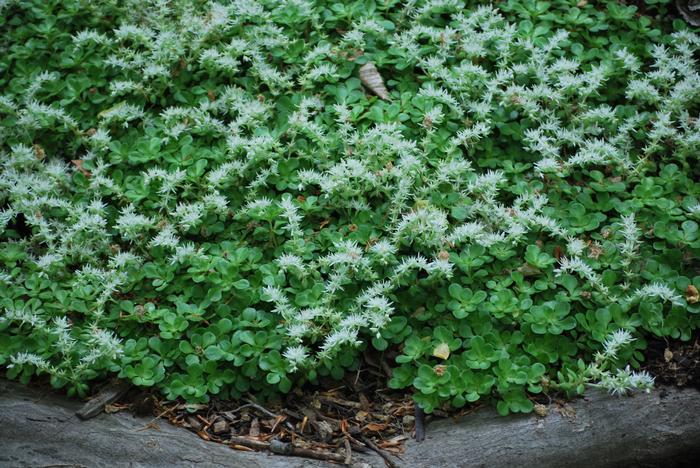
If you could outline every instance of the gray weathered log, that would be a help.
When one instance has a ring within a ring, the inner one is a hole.
[[[433,421],[426,428],[426,438],[420,445],[411,440],[397,465],[408,467],[549,467],[684,466],[698,466],[692,463],[700,457],[700,392],[692,389],[680,390],[671,388],[650,393],[620,398],[597,392],[590,392],[586,399],[575,400],[564,409],[552,404],[543,419],[533,415],[514,415],[503,418],[490,409],[485,409],[456,421],[449,419]],[[127,413],[103,414],[83,423],[74,414],[80,403],[56,395],[48,391],[30,389],[16,383],[0,380],[0,467],[71,465],[91,467],[110,466],[232,466],[286,468],[339,466],[299,458],[235,451],[225,445],[205,442],[189,431],[158,421],[159,430],[144,428],[151,418],[136,418]],[[385,465],[377,455],[356,453],[352,455],[355,463],[381,468]]]
[[[95,417],[103,411],[106,405],[113,403],[126,394],[132,386],[131,382],[119,380],[113,380],[104,387],[92,398],[83,405],[76,413],[76,414],[80,419],[85,420]]]
[[[410,444],[403,458],[411,461],[411,466],[490,467],[516,466],[521,467],[641,467],[698,466],[694,461],[700,459],[700,392],[693,389],[678,390],[672,388],[629,397],[615,397],[599,391],[590,391],[586,398],[574,401],[563,409],[551,404],[547,416],[541,418],[534,415],[512,415],[506,418],[499,417],[492,409],[465,416],[460,421],[442,420],[429,424],[426,429],[426,439],[420,444]]]
[[[145,428],[152,418],[136,417],[124,412],[109,414],[103,413],[87,421],[80,421],[75,414],[81,403],[58,396],[49,391],[31,389],[15,383],[0,379],[0,467],[78,466],[83,467],[198,467],[296,468],[327,467],[325,463],[289,457],[273,456],[263,453],[245,452],[234,450],[223,444],[206,442],[187,430],[173,426],[163,420],[156,421],[158,428]]]

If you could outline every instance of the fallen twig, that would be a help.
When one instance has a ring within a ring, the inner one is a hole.
[[[415,430],[415,439],[418,443],[425,439],[425,413],[419,405],[414,403]]]
[[[365,436],[361,436],[361,440],[373,450],[380,456],[382,457],[386,465],[390,468],[395,468],[396,465],[388,454],[367,437]]]
[[[137,430],[137,432],[140,431],[148,429],[153,427],[152,425],[159,419],[168,413],[179,407],[179,405],[174,405],[162,412],[154,418],[142,428]]]
[[[319,396],[319,400],[323,403],[329,404],[333,404],[351,408],[362,409],[363,405],[359,402],[351,401],[329,396]]]
[[[268,410],[262,406],[256,403],[250,402],[249,400],[245,400],[248,402],[246,404],[242,405],[235,409],[225,412],[225,414],[230,414],[237,413],[246,408],[253,408],[266,415],[272,418],[278,417],[277,415]]]
[[[344,464],[349,466],[351,464],[352,460],[352,452],[349,438],[345,436],[344,440],[345,452],[346,453],[345,457]]]
[[[332,461],[342,463],[346,460],[346,456],[326,451],[295,447],[288,443],[275,440],[271,442],[266,442],[245,437],[239,436],[231,436],[228,443],[233,447],[240,446],[256,450],[268,450],[275,454],[310,458],[327,461]]]
[[[391,368],[387,362],[383,359],[381,359],[380,362],[382,369],[388,378],[391,379],[392,377],[393,372]]]
[[[229,440],[229,444],[234,445],[238,445],[246,447],[257,450],[268,450],[270,445],[269,442],[266,442],[241,436],[231,436]]]
[[[105,406],[114,402],[128,392],[132,385],[130,382],[119,380],[113,380],[101,390],[90,400],[75,413],[81,420],[86,420],[96,416],[104,410]]]
[[[294,447],[292,451],[291,455],[295,456],[311,458],[322,460],[334,461],[336,462],[343,463],[345,459],[345,456],[338,454],[326,451],[317,450]]]

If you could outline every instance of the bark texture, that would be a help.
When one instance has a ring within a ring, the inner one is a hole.
[[[82,406],[79,401],[69,400],[49,392],[30,389],[12,382],[0,380],[0,467],[47,467],[51,466],[80,467],[194,467],[297,468],[326,466],[315,461],[308,461],[304,459],[274,456],[265,453],[245,452],[234,450],[224,445],[206,442],[187,430],[170,425],[167,421],[157,421],[158,430],[143,427],[153,418],[135,417],[125,412],[110,415],[104,413],[83,422],[74,414]]]
[[[697,466],[700,459],[700,392],[693,389],[678,390],[671,388],[631,397],[616,397],[597,391],[590,392],[585,399],[579,399],[563,407],[551,404],[545,417],[530,415],[513,415],[503,419],[492,411],[479,411],[456,422],[449,420],[436,421],[427,427],[424,443],[410,445],[405,458],[410,459],[415,466],[488,467],[514,466],[525,467],[646,467]]]

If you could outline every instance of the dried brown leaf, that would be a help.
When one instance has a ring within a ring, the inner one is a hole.
[[[686,289],[685,296],[686,294],[686,299],[689,304],[694,304],[700,302],[700,293],[697,288],[693,285],[691,283]]]
[[[665,362],[669,362],[673,359],[674,355],[672,351],[670,349],[666,348],[664,352],[664,358]]]
[[[85,169],[84,170],[83,163],[84,161],[81,159],[77,159],[75,160],[71,160],[71,164],[72,162],[76,167],[84,176],[89,177],[91,176],[91,173]]]
[[[450,356],[450,352],[449,345],[446,343],[439,343],[434,349],[432,353],[433,356],[441,359],[445,360]]]
[[[260,424],[258,418],[254,418],[253,420],[252,418],[251,425],[249,431],[249,435],[253,437],[258,437],[260,434]]]
[[[369,423],[363,427],[363,431],[364,430],[375,432],[379,432],[385,430],[388,426],[388,424],[378,423]]]
[[[388,91],[384,84],[382,77],[376,67],[371,61],[360,67],[359,74],[361,82],[370,90],[379,97],[385,100],[389,100],[390,98]]]

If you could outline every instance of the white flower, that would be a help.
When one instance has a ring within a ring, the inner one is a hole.
[[[205,213],[204,206],[202,203],[179,203],[173,215],[179,219],[179,225],[186,230],[198,225]]]
[[[603,284],[602,279],[594,270],[594,269],[577,256],[570,259],[566,257],[562,257],[559,262],[559,267],[554,270],[555,274],[559,275],[563,273],[577,273],[597,289],[604,294],[608,295],[608,288]]]
[[[604,372],[601,376],[599,383],[594,385],[600,386],[610,391],[613,395],[617,394],[622,395],[626,394],[629,390],[642,390],[648,392],[653,388],[654,382],[654,378],[645,371],[639,372],[633,372],[628,365],[625,369],[617,369],[614,375],[608,372]]]
[[[155,223],[154,218],[136,213],[136,208],[131,204],[122,209],[120,216],[117,219],[114,227],[120,232],[125,239],[130,240],[135,240],[138,234],[153,227]]]
[[[47,253],[37,259],[35,263],[39,269],[44,270],[48,270],[52,266],[57,263],[61,262],[63,259],[63,255],[56,253]]]
[[[394,255],[397,250],[396,246],[386,239],[382,239],[373,244],[370,248],[370,252],[375,255],[382,259],[386,259],[386,258]]]
[[[299,225],[301,222],[302,218],[297,208],[294,204],[291,199],[285,197],[279,204],[282,209],[282,214],[287,220],[287,229],[292,236],[299,236],[304,235]]]
[[[138,256],[130,252],[120,252],[111,257],[108,264],[109,268],[118,269],[122,268],[130,264],[137,266],[141,265],[142,259]]]
[[[435,258],[433,261],[428,264],[427,271],[430,273],[436,273],[448,279],[452,277],[453,271],[453,266],[448,259]]]
[[[634,214],[630,214],[622,217],[621,222],[623,239],[624,237],[624,242],[620,243],[619,247],[622,254],[627,257],[632,257],[636,254],[636,250],[640,242],[641,230],[636,226]]]
[[[312,321],[315,319],[324,315],[324,309],[317,307],[307,308],[300,310],[295,318],[300,321]]]
[[[354,328],[343,328],[336,330],[327,335],[321,348],[323,353],[327,354],[331,352],[336,351],[343,345],[358,345],[362,343],[358,341],[358,331]]]
[[[91,337],[93,342],[98,348],[103,355],[114,357],[122,352],[121,345],[121,339],[119,338],[111,331],[104,330],[96,327],[91,327]]]
[[[253,200],[247,203],[245,207],[246,211],[256,211],[260,210],[260,211],[264,210],[272,205],[272,201],[269,199],[264,197],[259,199]]]
[[[480,221],[474,221],[476,222],[465,223],[454,228],[447,238],[450,243],[460,244],[468,240],[473,242],[479,244],[485,233],[485,227]]]
[[[442,210],[431,207],[424,207],[405,214],[395,229],[395,238],[408,241],[410,243],[416,242],[420,245],[432,247],[439,247],[444,241],[449,225],[446,214]]]
[[[587,244],[582,240],[578,238],[571,238],[567,244],[567,252],[574,257],[577,257],[583,254],[587,246]]]
[[[634,301],[643,298],[659,298],[664,301],[668,301],[676,305],[683,305],[683,298],[666,285],[655,281],[654,283],[646,285],[636,290],[628,299],[628,301]]]
[[[170,263],[173,264],[179,263],[183,263],[187,260],[194,258],[201,258],[204,256],[203,252],[201,248],[197,248],[194,243],[190,242],[183,245],[177,245],[173,254],[170,258]]]
[[[300,342],[303,337],[306,336],[310,329],[308,325],[304,323],[293,323],[288,325],[286,330],[287,336],[296,341]]]
[[[342,319],[338,325],[344,329],[357,329],[368,325],[367,320],[363,315],[359,314],[350,314]]]
[[[295,372],[298,368],[303,366],[309,362],[309,357],[307,348],[303,346],[299,345],[289,347],[284,351],[283,356],[288,361],[290,372]]]
[[[629,382],[631,387],[638,389],[643,390],[649,393],[651,389],[653,389],[655,378],[650,375],[647,371],[643,371],[639,372],[632,372]]]
[[[32,310],[25,307],[19,308],[9,308],[4,310],[4,315],[0,316],[0,321],[18,321],[22,324],[27,323],[34,327],[44,327],[46,323],[44,319],[39,315],[37,311]]]
[[[175,228],[171,225],[167,225],[162,228],[158,234],[151,240],[150,245],[153,246],[158,246],[171,248],[175,248],[179,244],[179,239],[176,235]]]
[[[281,304],[285,304],[289,302],[285,294],[279,287],[275,286],[264,286],[262,291],[264,296],[270,299],[266,300],[276,303]]]
[[[22,365],[29,364],[34,366],[40,369],[48,369],[50,366],[47,360],[33,353],[21,352],[16,354],[9,357],[11,364],[8,365],[8,368],[12,368],[16,365]]]
[[[285,272],[291,269],[303,274],[305,271],[305,266],[301,257],[291,254],[284,254],[276,259],[276,261],[280,269]]]
[[[608,358],[615,359],[619,350],[630,343],[634,340],[630,332],[624,329],[620,329],[610,334],[604,343],[604,352],[603,357]]]

